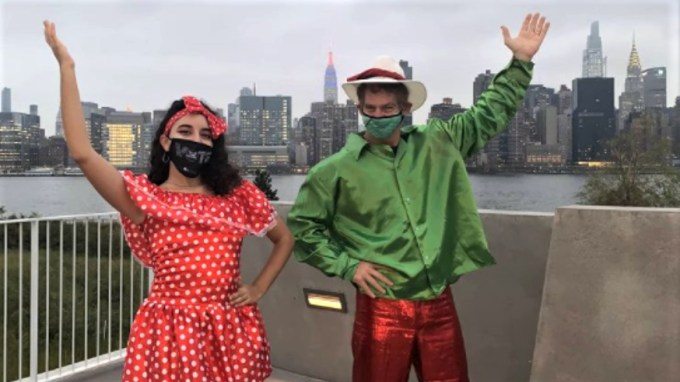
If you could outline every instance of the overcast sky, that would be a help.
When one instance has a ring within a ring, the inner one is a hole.
[[[526,12],[539,11],[547,16],[553,25],[537,57],[533,83],[558,88],[581,75],[582,54],[592,21],[599,21],[604,53],[608,58],[608,76],[615,77],[615,95],[622,91],[634,32],[643,67],[666,66],[668,70],[668,102],[671,106],[679,93],[680,12],[677,0],[595,0],[581,1],[545,0],[523,1],[510,0],[440,1],[425,0],[379,1],[234,1],[226,0],[204,1],[45,1],[37,2],[0,0],[0,55],[0,87],[12,88],[13,111],[28,112],[29,104],[37,104],[47,136],[54,134],[54,122],[59,103],[58,67],[42,36],[42,19],[55,20],[58,34],[75,57],[82,100],[116,108],[143,111],[164,108],[184,94],[193,94],[222,109],[237,98],[241,88],[256,83],[258,95],[292,95],[294,119],[309,111],[309,104],[323,99],[323,80],[328,50],[333,50],[339,82],[369,66],[376,55],[385,54],[411,62],[415,78],[424,82],[429,90],[428,101],[415,115],[415,123],[424,123],[430,106],[448,96],[467,107],[471,104],[473,79],[485,70],[499,71],[512,56],[502,42],[500,25],[507,25],[515,36]],[[347,99],[340,88],[340,101]]]

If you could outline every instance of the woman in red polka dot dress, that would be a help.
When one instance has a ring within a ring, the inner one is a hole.
[[[224,135],[227,125],[205,105],[194,97],[185,97],[172,103],[160,125],[152,145],[149,174],[135,176],[129,171],[119,172],[93,149],[86,133],[72,58],[57,37],[53,23],[45,22],[45,37],[60,65],[62,117],[67,144],[71,155],[94,187],[120,214],[126,238],[135,256],[154,271],[153,283],[148,297],[139,308],[129,336],[122,381],[240,381],[264,381],[271,373],[269,347],[257,302],[269,288],[289,257],[293,244],[292,236],[264,195],[254,184],[240,178],[237,170],[228,164]],[[242,239],[247,234],[268,237],[274,244],[270,259],[252,284],[241,283],[239,262]]]

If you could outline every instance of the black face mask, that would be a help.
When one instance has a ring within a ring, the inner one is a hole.
[[[195,178],[199,176],[202,170],[209,161],[212,153],[212,147],[204,144],[184,139],[172,138],[169,153],[169,158],[181,174],[189,178]]]

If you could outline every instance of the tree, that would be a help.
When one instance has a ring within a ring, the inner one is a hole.
[[[268,171],[264,170],[256,170],[256,175],[254,183],[260,190],[264,192],[268,199],[268,200],[272,200],[276,201],[279,200],[277,195],[278,191],[272,188],[272,181],[271,176]]]
[[[639,126],[622,133],[608,143],[614,164],[601,173],[591,175],[577,196],[586,204],[602,205],[661,207],[680,207],[680,172],[670,165],[671,151],[670,140],[661,137],[655,133],[654,125],[649,118],[643,116]]]

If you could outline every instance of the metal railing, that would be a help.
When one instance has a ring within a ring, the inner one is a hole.
[[[117,213],[107,213],[43,218],[30,218],[0,221],[0,242],[2,257],[0,264],[1,289],[0,316],[2,320],[0,377],[3,382],[18,380],[41,381],[54,380],[85,370],[121,361],[125,354],[126,342],[135,312],[147,294],[152,276],[151,271],[146,269],[134,258],[125,242]]]

